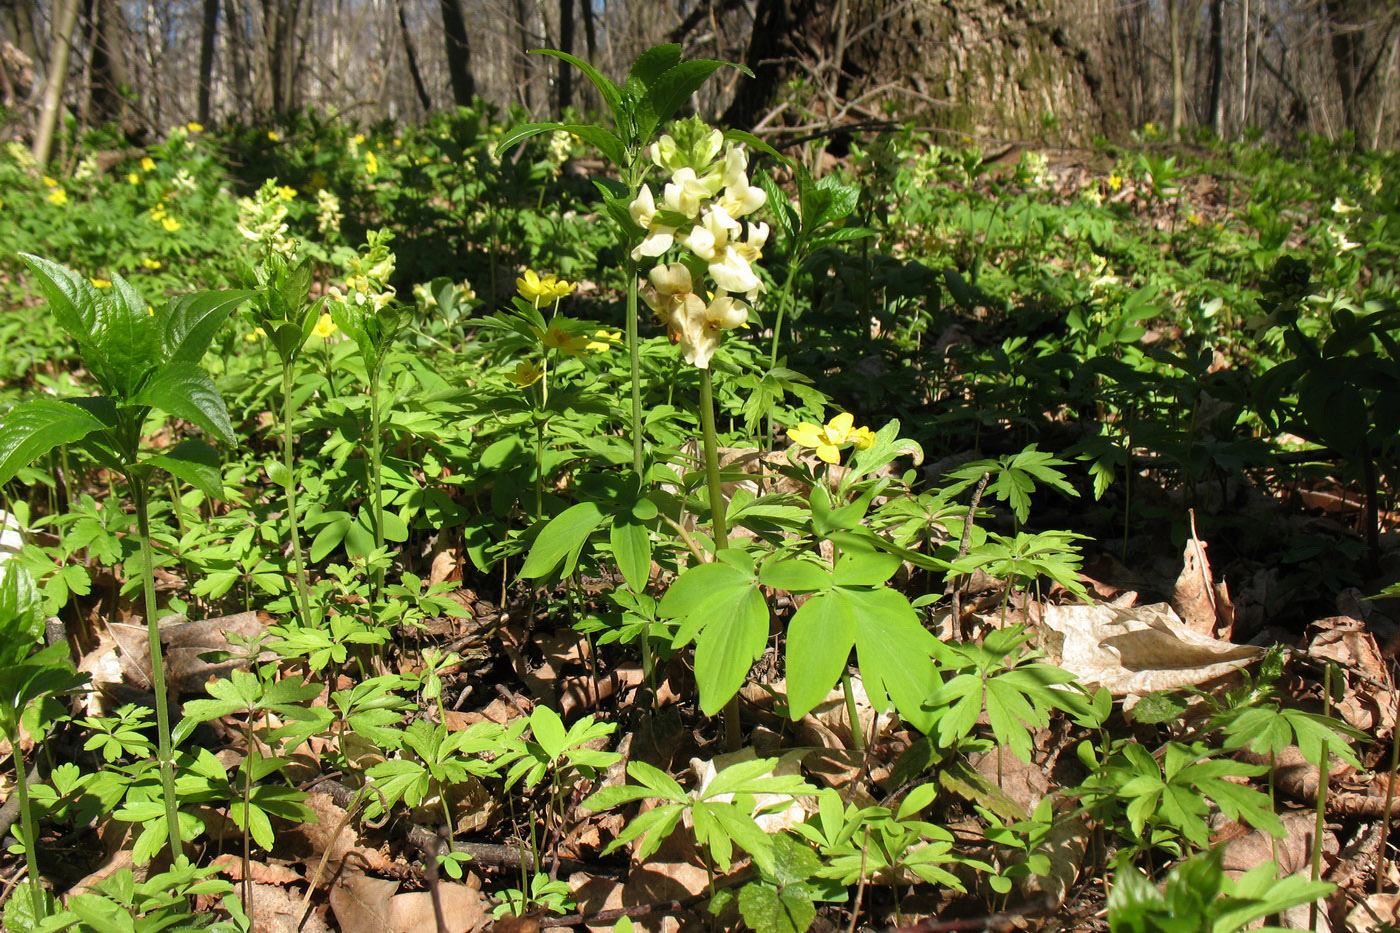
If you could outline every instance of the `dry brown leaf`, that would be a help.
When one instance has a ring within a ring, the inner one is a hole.
[[[1354,933],[1382,933],[1400,926],[1400,894],[1386,893],[1384,894],[1373,894],[1367,897],[1348,913],[1346,929]]]
[[[331,889],[330,902],[342,933],[430,933],[437,930],[439,914],[448,933],[469,933],[482,927],[488,918],[487,903],[474,877],[464,884],[439,882],[434,891],[398,893],[398,883],[354,873],[343,875]]]
[[[301,916],[302,898],[298,892],[279,885],[254,884],[251,888],[251,904],[248,910],[253,928],[261,933],[331,933],[323,917],[314,912],[309,913],[304,923],[298,928],[298,920]]]
[[[1380,736],[1387,734],[1395,727],[1395,698],[1394,685],[1375,638],[1359,620],[1340,617],[1315,624],[1323,629],[1312,639],[1307,652],[1312,657],[1334,661],[1344,668],[1360,673],[1365,679],[1353,679],[1352,688],[1334,708],[1346,721],[1360,730]],[[1378,684],[1386,685],[1389,689],[1382,689]],[[1336,625],[1325,625],[1326,621]]]
[[[1263,655],[1264,648],[1233,644],[1188,630],[1165,603],[1123,608],[1103,604],[1093,605],[1047,605],[1039,629],[1039,642],[1054,663],[1075,674],[1086,687],[1104,686],[1115,696],[1138,695],[1205,683],[1229,674]]]
[[[302,874],[287,866],[270,864],[256,859],[249,859],[249,877],[258,885],[286,885],[304,880]],[[220,874],[236,882],[244,879],[242,858],[229,852],[215,858],[212,863],[220,867]]]
[[[393,864],[377,847],[363,844],[356,831],[353,821],[346,821],[346,810],[336,804],[329,794],[313,790],[303,802],[318,818],[317,822],[300,821],[293,826],[286,841],[295,847],[296,855],[310,872],[315,871],[324,853],[329,853],[322,878],[333,877],[345,861],[352,866],[373,871],[387,871]]]
[[[1189,630],[1205,636],[1219,635],[1225,639],[1229,639],[1233,623],[1233,610],[1224,585],[1215,583],[1206,550],[1207,544],[1195,537],[1194,533],[1184,546],[1182,570],[1175,583],[1169,602]]]
[[[235,635],[245,639],[253,639],[263,634],[273,617],[266,613],[251,611],[212,619],[162,624],[161,638],[165,655],[167,683],[174,694],[200,692],[211,677],[226,677],[234,669],[246,666],[246,662],[238,659],[219,662],[205,662],[200,656],[213,652],[230,652],[241,656],[242,650],[229,642],[229,635]],[[270,660],[276,656],[271,652],[264,652],[260,659]]]

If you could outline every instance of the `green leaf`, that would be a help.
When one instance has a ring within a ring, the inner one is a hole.
[[[635,100],[640,99],[652,86],[660,76],[681,62],[681,45],[673,43],[655,45],[641,54],[634,62],[629,71],[627,82],[628,93]]]
[[[634,592],[644,592],[649,578],[651,563],[651,542],[647,527],[639,522],[615,519],[610,530],[610,541],[614,557],[625,580]]]
[[[838,589],[816,593],[796,611],[789,624],[785,665],[790,719],[797,722],[823,700],[845,670],[860,622],[857,609],[846,590]]]
[[[253,296],[251,291],[224,290],[196,292],[173,298],[160,316],[165,347],[164,362],[180,362],[199,363],[217,334],[236,307]]]
[[[860,619],[856,636],[856,650],[863,682],[872,703],[877,709],[885,708],[887,696],[905,721],[925,733],[931,728],[935,717],[923,704],[937,683],[932,657],[937,645],[935,637],[922,626],[917,614],[903,595],[895,590],[883,588],[868,591],[846,590],[856,607]]]
[[[496,147],[498,153],[503,154],[511,148],[525,140],[544,133],[565,129],[565,125],[553,122],[518,124],[507,130],[497,142]]]
[[[164,454],[152,456],[145,459],[143,463],[165,470],[178,479],[196,488],[212,499],[223,499],[221,461],[218,453],[213,447],[197,439],[185,439]]]
[[[73,443],[106,426],[86,409],[70,402],[55,399],[41,398],[22,403],[11,409],[0,426],[0,483],[5,483],[12,479],[20,469],[28,465],[59,445]]]
[[[712,60],[699,59],[679,63],[656,78],[648,89],[646,100],[647,106],[638,110],[638,132],[643,139],[648,138],[654,127],[670,119],[695,91],[699,89],[713,72],[722,67],[729,66],[748,72],[745,66]],[[643,125],[643,114],[649,123],[650,127]]]
[[[237,440],[223,400],[208,374],[195,363],[177,362],[161,367],[132,399],[135,403],[156,408],[192,423],[231,446],[236,445]]]
[[[533,737],[550,760],[557,759],[566,747],[566,732],[559,714],[547,706],[539,704],[530,715],[530,725]]]
[[[597,90],[612,114],[619,129],[624,135],[630,134],[628,115],[618,86],[587,62],[568,53],[556,50],[540,49],[532,50],[532,54],[543,54],[552,56],[568,62],[583,72]]]
[[[611,162],[615,165],[621,166],[627,163],[627,154],[625,145],[616,135],[601,127],[591,124],[572,124],[562,127],[562,129],[578,136],[595,147]]]
[[[520,572],[521,578],[536,579],[549,575],[562,563],[566,564],[564,571],[566,575],[571,572],[577,554],[592,533],[603,520],[604,514],[598,504],[591,502],[580,502],[551,519],[536,538]]]
[[[717,711],[736,693],[753,661],[762,653],[767,640],[769,611],[754,575],[751,559],[736,551],[722,551],[716,563],[695,565],[686,570],[670,587],[658,606],[658,612],[664,618],[683,619],[674,641],[679,646],[694,637],[696,641],[695,664],[702,709],[708,716]]]
[[[832,585],[832,575],[830,569],[814,560],[810,560],[799,557],[790,557],[779,559],[771,559],[765,562],[759,574],[759,580],[763,585],[793,593],[811,592],[824,589]]]

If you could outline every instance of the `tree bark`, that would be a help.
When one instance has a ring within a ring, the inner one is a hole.
[[[42,106],[32,151],[36,162],[44,166],[49,160],[52,150],[53,139],[66,81],[73,34],[77,19],[79,0],[60,0],[56,10],[51,49]]]
[[[1346,128],[1352,132],[1358,146],[1373,143],[1371,131],[1375,115],[1381,104],[1383,90],[1374,79],[1393,42],[1397,20],[1394,6],[1385,9],[1369,0],[1337,0],[1327,5],[1328,25],[1331,36],[1331,50]]]
[[[250,99],[250,66],[246,44],[240,40],[240,36],[247,23],[238,5],[240,0],[225,0],[225,10],[227,45],[227,58],[230,63],[233,76],[234,92],[233,98],[239,107],[236,115],[240,118],[247,116],[246,105]]]
[[[1173,138],[1178,138],[1185,123],[1185,107],[1184,68],[1181,32],[1180,0],[1166,0],[1170,46],[1172,101],[1171,129]]]
[[[840,0],[758,0],[745,60],[755,79],[743,82],[723,118],[731,126],[751,128],[774,107],[791,98],[784,85],[795,77],[808,85],[808,96],[799,104],[819,119],[869,120],[885,117],[884,104],[893,105],[903,118],[919,120],[963,135],[1014,134],[1029,139],[1043,132],[1045,116],[1058,118],[1068,139],[1085,142],[1096,133],[1112,133],[1127,117],[1124,97],[1131,92],[1133,75],[1118,74],[1132,59],[1113,57],[1113,30],[1119,29],[1117,5],[1082,0],[969,0],[955,4],[890,0],[847,0],[844,49],[839,52]]]
[[[203,124],[210,122],[213,67],[217,31],[219,0],[203,0],[203,12],[201,36],[197,101],[197,120]]]
[[[574,67],[560,58],[557,62],[556,81],[556,90],[557,114],[560,118],[572,104]],[[574,51],[575,16],[574,12],[575,0],[559,0],[559,20],[560,28],[558,49],[572,55]],[[593,0],[583,0],[585,6]]]
[[[124,35],[126,31],[120,4],[111,0],[91,0],[89,5],[90,27],[90,47],[87,118],[92,125],[124,122],[128,109],[128,99],[131,83],[122,50],[125,46]]]
[[[1223,12],[1223,0],[1210,0],[1210,28],[1211,64],[1209,90],[1209,106],[1212,131],[1218,139],[1224,137],[1224,109],[1223,82],[1225,66],[1224,57]]]
[[[462,107],[471,106],[476,93],[475,81],[472,73],[470,46],[460,0],[440,0],[439,4],[443,25],[447,64],[454,103]]]
[[[302,5],[301,0],[261,0],[265,44],[264,49],[267,56],[269,107],[273,114],[285,117],[297,107],[297,75],[300,58],[298,44]]]
[[[404,9],[403,0],[397,0],[396,9],[398,24],[406,56],[407,64],[415,91],[425,114],[431,112],[432,108],[431,99],[425,86],[419,67],[416,52],[408,26]]]
[[[0,28],[14,43],[17,48],[33,63],[39,62],[39,50],[34,28],[34,0],[0,0]]]

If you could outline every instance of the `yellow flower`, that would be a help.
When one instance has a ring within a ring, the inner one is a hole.
[[[152,305],[148,305],[147,312],[149,317],[154,317],[155,315],[154,309]]]
[[[560,279],[554,274],[548,274],[542,278],[533,269],[526,269],[522,277],[518,278],[516,282],[520,296],[538,305],[541,301],[548,302],[556,302],[574,291],[576,284]]]
[[[860,450],[868,449],[873,445],[875,434],[867,427],[854,427],[854,417],[849,413],[840,413],[834,417],[823,427],[805,421],[788,431],[788,438],[797,445],[814,449],[818,458],[829,464],[838,464],[840,459],[839,449],[851,443]]]
[[[393,138],[393,145],[397,147],[402,146],[402,140],[399,138]]]
[[[151,157],[143,157],[140,162],[140,166],[143,171],[148,172],[153,171],[157,165]]]
[[[261,327],[255,327],[253,331],[245,335],[244,339],[249,342],[254,342],[261,338],[266,336],[265,330]]]
[[[1123,184],[1123,179],[1118,173],[1113,173],[1108,176],[1107,182],[1110,189],[1114,191],[1117,191],[1121,189]]]
[[[542,345],[548,349],[556,350],[566,355],[577,356],[586,352],[588,341],[586,337],[573,335],[557,324],[552,324],[542,333],[536,330],[536,334],[540,338]]]
[[[132,185],[137,185],[140,180],[139,175],[135,173],[128,173],[126,177],[127,182]]]
[[[46,186],[50,188],[58,187],[60,183],[52,177],[45,175],[42,180]]]
[[[280,140],[280,135],[274,131],[270,130],[266,133],[268,141],[276,142]]]
[[[367,173],[372,175],[377,173],[379,168],[377,156],[372,152],[367,152],[365,156],[365,166]]]
[[[152,221],[160,221],[167,217],[165,210],[160,207],[151,209],[150,214]]]
[[[186,124],[186,129],[191,133],[199,133],[203,131],[204,127],[198,122],[192,121]]]
[[[357,133],[353,138],[355,144],[358,145],[362,144],[366,141],[366,137],[362,133]]]
[[[594,339],[587,342],[585,349],[590,352],[604,352],[609,351],[621,341],[621,331],[609,331],[605,329],[600,329],[595,332]]]
[[[53,204],[57,206],[62,206],[66,204],[67,200],[66,192],[61,188],[51,188],[46,198]]]
[[[164,228],[167,232],[174,232],[178,230],[182,227],[182,224],[173,218],[167,216],[162,218],[161,223]]]
[[[94,287],[101,289],[111,287],[112,283],[108,280],[94,277],[89,280]]]
[[[157,270],[161,268],[162,264],[160,261],[148,258],[143,258],[141,261],[141,265],[145,268],[151,270]]]
[[[296,192],[295,189],[289,186],[281,186],[277,188],[277,194],[282,200],[289,201],[295,200],[296,196]]]
[[[541,379],[544,373],[543,368],[530,361],[520,361],[516,366],[514,370],[507,374],[507,378],[521,388],[528,387]]]
[[[338,328],[329,312],[323,312],[319,318],[311,333],[315,337],[326,339],[336,332]]]

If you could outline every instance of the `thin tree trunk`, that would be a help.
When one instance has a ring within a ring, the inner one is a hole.
[[[122,35],[125,31],[120,4],[111,0],[92,0],[89,8],[91,17],[89,78],[88,85],[89,104],[87,117],[93,125],[124,122],[128,108],[127,94],[132,85],[121,50],[125,45]]]
[[[1180,0],[1166,0],[1170,40],[1172,103],[1171,130],[1173,138],[1178,138],[1185,123],[1185,96],[1183,70],[1183,56],[1181,34]]]
[[[210,122],[213,66],[217,31],[219,0],[203,0],[203,14],[200,51],[197,108],[197,120],[202,124]]]
[[[33,63],[39,63],[39,51],[34,29],[34,0],[0,0],[0,24],[13,40],[17,48]]]
[[[79,0],[59,0],[54,25],[48,71],[40,114],[33,147],[34,160],[42,166],[48,162],[52,151],[52,144],[66,81],[73,34],[77,19]]]
[[[432,111],[432,103],[420,72],[415,49],[406,19],[404,9],[403,0],[397,0],[396,5],[397,17],[405,52],[408,67],[415,91],[425,114]]]
[[[1209,107],[1212,131],[1218,139],[1224,137],[1224,97],[1222,91],[1225,64],[1224,59],[1223,10],[1223,0],[1210,0],[1210,26],[1211,64],[1209,92]]]
[[[454,104],[463,107],[471,106],[476,93],[475,82],[471,67],[471,51],[460,0],[440,0],[439,4],[442,19],[447,63]]]
[[[574,53],[575,14],[574,9],[576,0],[559,0],[559,49],[570,54]],[[560,117],[572,105],[573,89],[572,79],[574,68],[562,59],[557,62],[556,82],[557,98],[557,112]],[[592,0],[583,0],[585,6]]]
[[[225,16],[227,27],[228,57],[233,75],[234,93],[233,98],[237,105],[237,116],[241,118],[247,116],[246,105],[249,100],[249,75],[250,67],[247,55],[247,44],[241,40],[247,27],[246,21],[238,5],[239,0],[225,0]]]

